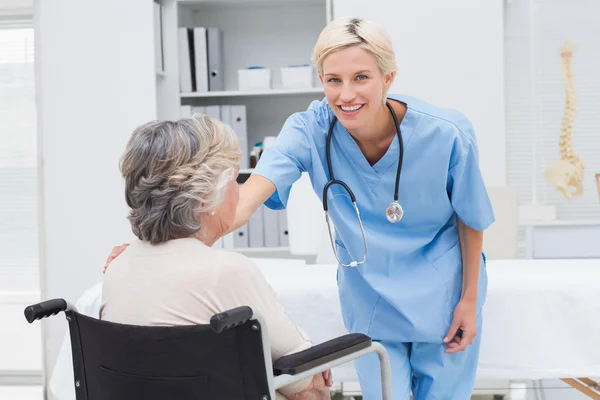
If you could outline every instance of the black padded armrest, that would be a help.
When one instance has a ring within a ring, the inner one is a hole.
[[[356,352],[371,346],[371,338],[363,334],[357,333],[345,335],[318,345],[303,351],[282,357],[275,362],[273,368],[273,372],[275,376],[286,374],[295,375],[331,361]]]
[[[67,310],[67,302],[63,299],[53,299],[25,307],[24,313],[26,320],[30,323],[38,319],[49,317],[63,311]]]

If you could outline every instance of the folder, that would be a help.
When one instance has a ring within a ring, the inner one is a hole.
[[[156,71],[164,71],[163,49],[162,32],[162,5],[154,1],[154,35],[155,65]]]
[[[206,115],[217,119],[220,120],[221,118],[220,106],[218,105],[209,105],[205,107],[205,111]]]
[[[231,233],[233,233],[233,242],[234,248],[248,248],[249,246],[248,235],[248,224],[246,224]]]
[[[226,235],[221,238],[222,242],[222,246],[224,250],[225,249],[231,250],[235,247],[234,244],[234,232],[232,232]]]
[[[181,105],[180,108],[180,116],[181,118],[190,117],[192,116],[192,107],[188,105]]]
[[[191,92],[195,90],[194,67],[193,63],[195,62],[193,55],[193,33],[191,29],[184,27],[180,27],[178,30],[178,54],[179,74],[180,92]]]
[[[264,245],[266,247],[279,247],[280,245],[278,218],[279,211],[272,210],[264,205],[262,205],[263,212],[264,226],[264,238],[265,236]]]
[[[246,105],[231,105],[231,123],[230,125],[238,137],[241,152],[240,169],[247,169],[250,167],[249,158],[248,137],[247,126]]]
[[[223,36],[222,32],[219,28],[209,27],[207,31],[208,59],[209,83],[208,87],[210,91],[221,91],[225,90],[224,79],[223,56]]]
[[[259,207],[251,216],[248,222],[248,237],[249,247],[254,248],[265,247],[264,234],[263,207]]]
[[[204,106],[194,106],[191,108],[192,114],[193,115],[195,114],[200,115],[205,115],[206,113],[206,107]]]
[[[287,212],[285,209],[279,211],[278,214],[279,239],[279,245],[283,247],[289,247],[289,234],[288,229]]]
[[[231,106],[229,105],[221,105],[220,108],[220,118],[223,123],[228,125],[231,126]]]
[[[206,28],[202,27],[195,27],[193,30],[193,42],[194,46],[195,68],[196,92],[208,92],[208,66],[207,43],[207,37]]]

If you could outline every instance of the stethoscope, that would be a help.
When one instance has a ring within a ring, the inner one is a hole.
[[[358,207],[357,207],[355,195],[346,183],[340,180],[335,179],[333,171],[330,153],[331,142],[334,128],[337,118],[334,116],[329,128],[326,144],[326,158],[330,179],[324,186],[322,200],[326,218],[330,240],[335,256],[339,264],[343,266],[350,266],[355,267],[365,262],[367,258],[367,243],[363,226]],[[331,224],[328,211],[327,198],[327,191],[333,184],[338,184],[344,188],[349,195],[357,216],[363,239],[364,245],[364,258],[361,262],[353,261],[348,264],[343,264],[340,260],[335,249],[334,239],[331,230]],[[389,204],[386,210],[386,218],[392,223],[397,223],[402,219],[404,212],[398,201],[399,183],[403,159],[403,145],[400,127],[396,114],[389,102],[385,102],[393,118],[396,128],[399,144],[399,158],[396,176],[394,195],[394,201]]]

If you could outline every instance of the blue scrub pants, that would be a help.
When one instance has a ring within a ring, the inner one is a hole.
[[[420,343],[380,342],[387,350],[391,364],[393,396],[394,400],[409,400],[411,391],[415,400],[469,400],[472,394],[477,368],[482,330],[482,319],[480,314],[477,319],[478,333],[473,344],[468,346],[464,351],[452,354],[445,353],[447,346],[442,343]],[[379,360],[375,354],[370,354],[355,361],[364,400],[382,400],[380,371]]]

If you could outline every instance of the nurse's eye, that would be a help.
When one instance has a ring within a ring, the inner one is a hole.
[[[365,75],[358,75],[357,78],[359,80],[364,80],[369,78]]]
[[[329,82],[336,83],[340,82],[340,79],[338,78],[331,78],[327,81]]]

